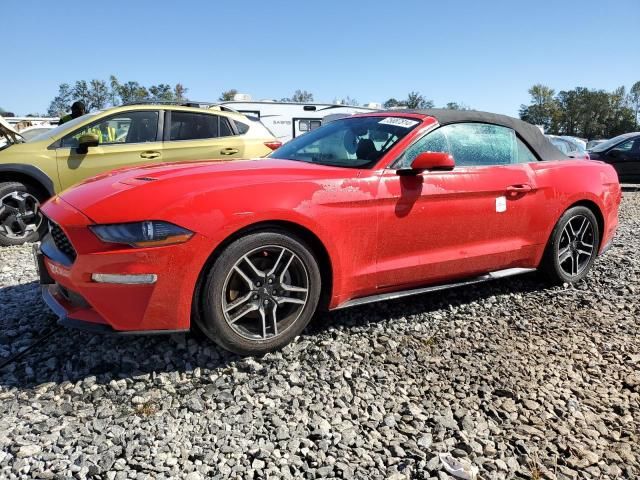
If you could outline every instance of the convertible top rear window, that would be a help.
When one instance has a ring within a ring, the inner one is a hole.
[[[390,116],[370,116],[366,117],[352,117],[336,120],[292,140],[271,154],[272,157],[312,163],[350,168],[370,168],[378,162],[386,152],[390,150],[397,142],[419,125],[420,121],[413,118],[409,118]]]

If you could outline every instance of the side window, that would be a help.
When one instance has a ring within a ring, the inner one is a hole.
[[[538,161],[538,159],[524,143],[520,138],[517,138],[518,155],[517,159],[517,163],[533,163]]]
[[[247,133],[249,129],[249,126],[241,122],[234,120],[234,122],[239,134],[242,135]]]
[[[450,150],[443,126],[428,134],[420,139],[408,148],[396,166],[396,168],[409,168],[414,159],[422,152],[449,152]]]
[[[234,134],[229,123],[228,119],[224,117],[219,117],[219,130],[220,128],[219,136],[224,137],[229,136],[233,136]]]
[[[631,151],[632,148],[635,140],[631,139],[615,147],[612,151],[618,151],[622,153],[626,153]]]
[[[487,124],[473,123],[448,124],[444,128],[450,147],[450,152],[453,156],[457,166],[476,166],[505,165],[515,163],[517,158],[516,137],[514,131],[505,127]]]
[[[448,124],[431,132],[408,148],[397,164],[395,168],[408,168],[419,153],[430,151],[435,152],[448,152],[454,157],[456,166],[479,166],[504,165],[537,161],[536,158],[522,142],[520,147],[514,131],[510,128],[488,124],[474,123]]]
[[[133,111],[131,112],[123,112],[101,120],[74,132],[66,136],[61,139],[61,147],[69,147],[74,148],[78,146],[78,141],[81,136],[89,134],[93,134],[97,136],[101,145],[112,144],[140,143],[156,141],[158,122],[158,111]]]
[[[173,111],[171,113],[171,120],[169,140],[173,141],[178,140],[188,140],[214,138],[219,136],[218,119],[218,115]]]

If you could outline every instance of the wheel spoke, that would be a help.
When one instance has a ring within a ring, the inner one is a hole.
[[[252,297],[253,293],[254,292],[250,292],[248,293],[242,297],[238,298],[225,306],[224,310],[226,312],[228,312],[244,304]]]
[[[237,266],[239,265],[235,265],[233,268],[235,272],[239,274],[247,284],[251,290],[254,286],[254,285],[250,278]]]
[[[582,222],[580,226],[576,235],[577,238],[582,238],[582,237],[586,231],[586,226],[588,226],[589,225],[587,220],[586,217],[582,217]]]
[[[259,306],[256,304],[248,304],[243,308],[236,314],[235,315],[230,317],[229,321],[230,325],[235,323],[249,313],[254,311],[259,310]]]
[[[278,267],[283,256],[284,256],[285,250],[283,247],[276,261],[273,266],[266,275],[269,276],[274,275]]]
[[[590,244],[584,241],[580,241],[579,243],[584,247],[586,248],[593,249],[593,244]]]
[[[283,270],[280,275],[279,279],[281,284],[285,283],[284,282],[284,277],[290,266],[292,262],[295,257],[295,254],[292,253]]]
[[[578,274],[579,262],[579,257],[577,253],[577,251],[575,255],[576,256],[572,256],[572,269],[573,275],[577,275]]]
[[[559,252],[558,257],[559,264],[561,264],[565,262],[571,255],[571,250],[570,246],[566,246],[563,250]]]
[[[276,302],[279,304],[288,303],[304,305],[306,304],[306,300],[296,298],[292,297],[275,297]]]
[[[273,323],[274,335],[277,336],[278,334],[277,318],[276,311],[279,303],[275,302],[274,303],[272,310]]]
[[[265,310],[263,306],[260,306],[259,311],[261,317],[262,325],[262,337],[266,339],[266,314]]]
[[[581,250],[583,249],[578,249],[577,252],[578,255],[583,255],[588,256],[590,257],[592,252],[591,251]]]
[[[243,255],[243,260],[248,264],[255,274],[257,276],[261,278],[265,276],[265,272],[262,271],[256,268],[256,267],[253,263],[248,257],[246,254],[244,257]]]

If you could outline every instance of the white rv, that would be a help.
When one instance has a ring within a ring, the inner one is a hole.
[[[265,101],[241,101],[236,100],[220,102],[216,106],[222,108],[229,108],[245,115],[259,120],[283,143],[301,134],[319,127],[325,122],[359,113],[373,112],[380,109],[379,105],[364,107],[343,105],[308,103],[296,103]]]

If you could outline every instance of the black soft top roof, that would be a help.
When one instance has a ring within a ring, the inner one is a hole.
[[[440,125],[444,125],[454,123],[477,122],[485,123],[507,127],[513,129],[518,135],[538,156],[542,160],[555,160],[569,158],[553,145],[542,133],[539,128],[521,120],[509,116],[471,110],[431,109],[423,109],[421,110],[403,110],[409,113],[417,113],[427,115],[435,118]]]

